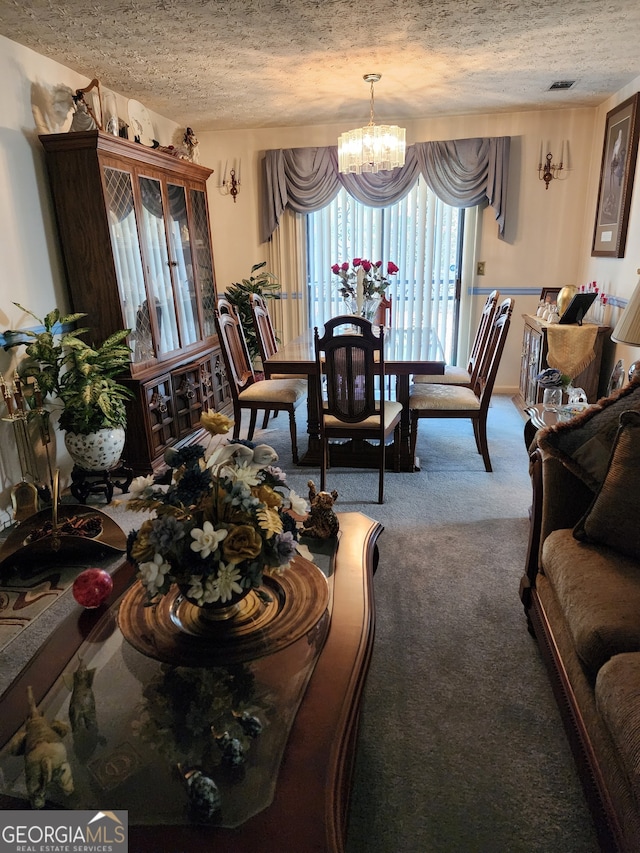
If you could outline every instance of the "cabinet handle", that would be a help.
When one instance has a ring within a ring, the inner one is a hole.
[[[173,267],[177,267],[177,262],[173,261],[168,261],[168,266]]]
[[[161,414],[165,414],[168,408],[166,401],[167,398],[157,392],[154,392],[151,398],[150,403],[151,407],[157,409]]]

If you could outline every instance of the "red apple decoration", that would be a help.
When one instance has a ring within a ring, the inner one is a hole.
[[[80,605],[86,608],[96,608],[103,604],[112,592],[113,586],[113,582],[111,576],[107,571],[97,568],[88,568],[80,573],[73,583],[72,592],[75,599]]]

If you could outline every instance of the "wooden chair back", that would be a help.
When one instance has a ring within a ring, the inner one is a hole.
[[[232,393],[236,400],[239,393],[255,383],[256,379],[241,323],[235,307],[223,294],[217,298],[215,317],[219,340]]]
[[[488,339],[481,357],[474,391],[480,399],[483,407],[488,407],[504,348],[515,303],[513,298],[508,297],[501,304],[497,310],[490,328]]]
[[[323,415],[332,415],[345,424],[356,424],[380,412],[382,424],[384,415],[384,399],[377,401],[376,391],[384,377],[383,328],[378,335],[373,335],[371,322],[363,318],[342,316],[331,319],[325,325],[322,338],[316,326],[314,335],[316,362],[325,379],[324,390],[321,394],[321,410]]]
[[[278,347],[277,340],[271,319],[264,297],[258,294],[250,294],[250,302],[253,320],[260,356],[263,364],[278,351]]]
[[[375,315],[374,322],[376,324],[390,329],[392,325],[392,299],[391,295],[383,295]]]
[[[384,329],[381,325],[374,335],[371,321],[353,316],[342,316],[328,320],[321,338],[316,326],[314,335],[317,370],[325,381],[319,383],[318,396],[320,416],[320,435],[322,447],[321,476],[321,490],[325,489],[326,472],[329,464],[329,444],[331,439],[351,438],[355,440],[351,450],[356,453],[357,441],[378,440],[377,465],[379,473],[378,502],[382,504],[384,497],[384,476],[386,457],[386,439],[394,434],[393,455],[394,470],[399,471],[400,422],[402,414],[402,405],[396,401],[385,401]]]
[[[494,318],[496,314],[499,297],[499,290],[493,290],[488,296],[484,306],[471,350],[467,369],[471,377],[472,386],[475,380],[475,374],[480,363],[483,351],[487,343],[491,331]]]

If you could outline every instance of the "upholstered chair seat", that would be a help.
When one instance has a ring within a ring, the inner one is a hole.
[[[307,390],[307,380],[291,378],[269,379],[253,384],[238,394],[240,402],[259,401],[266,404],[270,402],[277,403],[290,403],[295,407],[306,398]]]
[[[480,400],[470,388],[459,386],[422,383],[413,385],[410,390],[409,409],[438,409],[447,410],[454,409],[459,410],[480,409]]]

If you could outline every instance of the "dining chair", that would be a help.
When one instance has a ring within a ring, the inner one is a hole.
[[[278,351],[278,342],[265,298],[261,295],[252,293],[249,297],[253,323],[256,335],[257,344],[266,379],[299,379],[307,382],[307,374],[288,374],[268,373],[267,360]],[[269,409],[264,411],[263,430],[267,427],[270,413]]]
[[[295,411],[299,404],[305,400],[307,392],[307,383],[303,380],[293,378],[256,380],[241,322],[234,306],[223,296],[219,296],[216,303],[215,320],[224,362],[232,396],[234,413],[234,424],[233,439],[239,438],[243,410],[250,410],[250,421],[248,435],[248,441],[253,439],[258,411],[286,411],[289,416],[293,461],[298,463],[298,455]]]
[[[482,455],[486,472],[492,471],[487,438],[486,425],[488,410],[498,368],[501,360],[514,306],[514,298],[507,298],[501,304],[491,325],[488,340],[481,358],[473,388],[459,385],[427,383],[414,383],[410,390],[409,402],[410,418],[410,453],[415,458],[419,420],[427,418],[469,418],[472,422],[477,451]]]
[[[320,337],[317,326],[314,331],[315,356],[318,373],[323,376],[324,382],[318,383],[320,434],[322,449],[320,489],[325,491],[326,473],[330,460],[330,442],[340,439],[377,441],[379,474],[378,503],[383,503],[386,441],[393,433],[394,439],[393,454],[394,470],[399,471],[400,426],[402,404],[385,398],[384,329],[380,328],[378,334],[374,334],[371,321],[355,316],[340,316],[327,321],[324,326],[324,334]]]
[[[444,375],[419,374],[414,376],[413,383],[431,383],[460,385],[473,388],[485,346],[486,346],[496,312],[499,298],[499,291],[494,289],[488,296],[484,305],[471,350],[468,362],[466,367],[450,365],[445,365]]]
[[[390,328],[392,324],[392,296],[390,295],[383,294],[374,319],[374,324],[381,325],[387,328]]]

